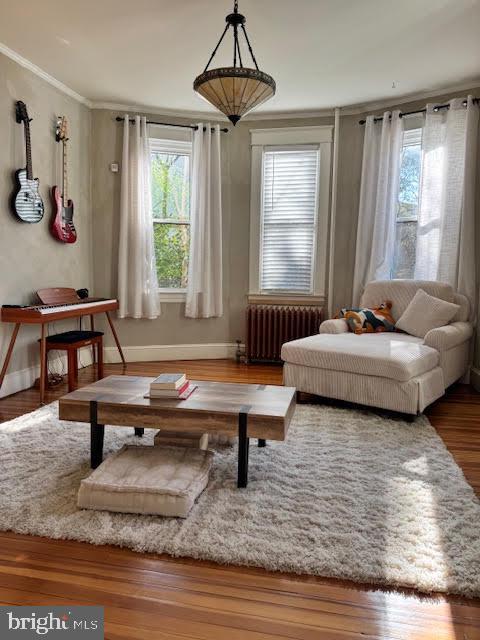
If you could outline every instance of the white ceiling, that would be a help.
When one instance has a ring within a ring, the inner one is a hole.
[[[474,83],[480,80],[480,0],[240,0],[240,11],[246,14],[248,32],[260,67],[277,80],[277,95],[260,109],[266,112],[307,111],[359,104]],[[192,84],[194,77],[201,72],[223,28],[225,15],[232,10],[232,0],[21,0],[0,0],[0,42],[30,61],[81,95],[94,102],[109,102],[171,110],[210,111],[211,107],[194,94]],[[218,65],[231,64],[232,49],[230,39],[215,58]]]

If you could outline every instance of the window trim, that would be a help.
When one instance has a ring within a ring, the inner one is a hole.
[[[311,261],[310,285],[310,290],[303,293],[286,289],[262,289],[261,285],[263,278],[263,257],[265,224],[264,217],[264,189],[261,187],[259,250],[259,266],[258,283],[259,295],[291,295],[310,296],[315,295],[314,290],[314,285],[317,257],[316,245],[318,236],[319,196],[320,156],[320,150],[319,145],[315,144],[293,145],[272,145],[264,146],[262,152],[261,185],[262,187],[265,177],[265,153],[272,152],[290,151],[294,152],[307,150],[316,152],[317,168],[317,173],[315,177],[315,207],[313,225],[313,238],[315,245],[313,249]]]
[[[173,139],[149,137],[149,146],[150,154],[155,153],[177,153],[188,156],[191,170],[192,148],[192,141]],[[186,288],[172,288],[158,287],[158,293],[160,302],[165,302],[178,303],[185,302],[186,298]],[[155,218],[152,210],[152,224],[174,224],[191,225],[191,219],[184,221],[177,220],[173,221],[162,218]],[[189,171],[190,178],[191,180],[191,171]]]
[[[186,302],[186,294],[187,290],[185,288],[181,289],[165,288],[159,288],[158,292],[161,302],[177,303]]]
[[[263,298],[280,302],[294,297],[300,300],[310,301],[312,298],[325,300],[327,283],[328,235],[330,200],[331,153],[333,134],[333,124],[324,126],[257,129],[251,130],[251,186],[250,211],[249,297]],[[287,290],[277,291],[261,291],[261,282],[262,220],[263,205],[262,200],[263,168],[263,155],[265,151],[289,147],[298,148],[313,145],[318,148],[318,163],[314,250],[312,257],[312,283],[311,292],[304,294]]]

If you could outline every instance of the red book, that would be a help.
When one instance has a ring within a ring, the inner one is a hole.
[[[151,389],[148,396],[152,398],[182,398],[183,400],[183,395],[188,391],[191,383],[187,380],[179,389],[175,390],[163,390]],[[191,390],[190,392],[186,397],[191,394]],[[196,388],[195,386],[192,388]]]
[[[188,382],[187,387],[187,388],[179,397],[180,400],[185,400],[197,389],[197,385],[194,385]]]
[[[180,397],[188,388],[190,384],[190,383],[187,379],[186,382],[177,390],[176,391],[176,395],[178,395]]]

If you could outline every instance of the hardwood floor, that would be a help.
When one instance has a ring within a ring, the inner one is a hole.
[[[415,640],[480,640],[480,601],[445,596],[427,597],[408,591],[392,591],[335,580],[274,573],[242,567],[225,567],[205,562],[136,553],[115,547],[99,547],[75,542],[47,539],[0,532],[0,604],[101,604],[105,606],[106,636],[109,640],[178,639],[227,640],[272,640],[277,637],[304,640],[376,639]],[[480,494],[480,396],[470,388],[458,385],[428,410],[429,417],[472,485]],[[190,377],[198,379],[281,384],[281,367],[265,365],[241,365],[226,360],[128,364],[127,374],[153,375],[163,371],[185,370]],[[38,391],[31,389],[0,400],[0,422],[38,408]],[[48,392],[48,401],[52,401],[67,392],[64,384]],[[90,367],[80,372],[80,384],[88,384],[94,377]],[[105,375],[122,372],[122,365],[106,365]]]

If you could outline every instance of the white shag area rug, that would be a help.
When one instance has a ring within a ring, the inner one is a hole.
[[[215,456],[209,484],[186,520],[80,510],[75,506],[80,480],[89,474],[89,425],[58,421],[58,406],[54,403],[0,426],[0,529],[49,537],[123,546],[142,552],[155,552],[232,564],[258,566],[266,569],[348,579],[365,583],[412,587],[425,592],[450,592],[469,596],[480,595],[480,502],[432,426],[423,416],[412,424],[363,411],[314,405],[298,405],[286,443],[269,442],[264,449],[251,440],[249,486],[241,491],[236,488],[236,446],[214,446]],[[153,443],[154,430],[147,430],[143,439],[134,438],[132,429],[107,427],[105,431],[105,456],[127,443]]]

